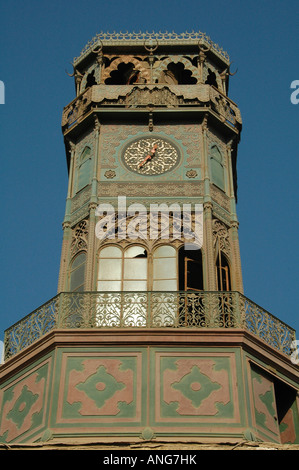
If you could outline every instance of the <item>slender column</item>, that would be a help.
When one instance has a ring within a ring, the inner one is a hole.
[[[97,52],[97,62],[99,69],[99,84],[102,84],[103,82],[103,76],[104,64],[105,66],[104,61],[102,47],[102,45],[99,50]]]
[[[204,166],[204,173],[203,177],[204,181],[204,202],[211,202],[210,187],[210,183],[209,164],[208,157],[207,130],[207,117],[206,115],[202,123],[202,143],[203,141],[202,147]]]
[[[72,142],[68,142],[70,143],[70,167],[69,171],[68,188],[65,213],[64,222],[65,222],[70,220],[71,206],[71,202],[73,190],[74,182],[74,170],[75,150],[76,145]]]
[[[208,159],[207,138],[207,119],[205,118],[202,125],[203,148],[204,170],[204,218],[204,242],[203,244],[205,252],[205,290],[209,290],[212,291],[216,290],[216,278],[214,254],[213,243],[212,217],[213,207],[212,200],[210,194],[210,180]]]
[[[100,123],[96,115],[95,120],[94,130],[95,136],[95,149],[93,163],[93,168],[91,186],[91,196],[90,200],[93,204],[98,202],[97,196],[98,190],[98,181],[97,176],[99,161],[99,143],[100,127]]]
[[[99,144],[100,124],[96,116],[95,121],[95,127],[94,131],[95,135],[95,150],[93,162],[93,170],[91,188],[91,194],[89,208],[89,228],[88,235],[87,258],[86,269],[85,286],[85,290],[90,291],[95,290],[94,271],[95,267],[96,251],[96,245],[95,228],[96,222],[95,211],[97,207],[97,190],[98,182],[97,178],[98,160]]]
[[[205,260],[205,267],[206,275],[205,290],[212,291],[216,290],[216,280],[215,261],[213,243],[212,217],[212,207],[213,207],[211,202],[204,202],[204,238]]]
[[[200,77],[200,83],[203,83],[203,65],[205,61],[206,57],[205,53],[201,50],[200,50],[198,58],[198,69]]]
[[[81,92],[81,84],[83,77],[82,73],[81,75],[77,70],[75,76],[76,92],[76,96],[78,96]]]
[[[233,221],[229,230],[231,249],[233,260],[233,267],[234,265],[233,274],[233,282],[234,280],[233,290],[239,291],[239,292],[243,293],[243,283],[242,276],[241,261],[239,244],[238,229],[238,222]]]
[[[231,225],[229,231],[231,249],[232,257],[232,289],[243,293],[243,285],[241,263],[239,242],[238,231],[239,222],[238,222],[236,210],[236,202],[235,198],[233,181],[232,166],[232,160],[231,156],[232,150],[232,142],[230,142],[227,147],[227,157],[228,167],[229,187],[230,207],[231,215]]]
[[[68,186],[68,190],[67,194],[65,215],[63,223],[63,236],[60,266],[58,285],[58,292],[61,292],[67,290],[67,272],[69,260],[68,258],[69,250],[70,245],[72,237],[72,232],[70,223],[71,203],[71,199],[73,183],[73,173],[75,154],[75,145],[70,141],[70,164]]]
[[[89,228],[88,237],[87,260],[86,266],[85,289],[87,291],[91,291],[95,290],[94,271],[95,267],[96,249],[96,244],[95,229],[96,221],[95,212],[98,205],[94,203],[90,203],[89,208]]]
[[[236,221],[237,223],[236,204],[234,190],[233,178],[232,167],[232,160],[231,156],[232,150],[232,142],[229,142],[227,146],[227,157],[228,177],[228,195],[230,199],[230,204],[231,220]]]
[[[157,40],[155,45],[154,45],[151,43],[148,47],[144,42],[144,45],[145,49],[149,52],[148,59],[150,67],[150,84],[153,84],[153,68],[155,60],[153,53],[158,47],[158,42]]]
[[[69,261],[69,256],[68,258],[70,244],[72,237],[72,230],[69,222],[63,222],[63,237],[61,255],[60,267],[58,285],[58,293],[68,290],[67,281],[67,272]]]

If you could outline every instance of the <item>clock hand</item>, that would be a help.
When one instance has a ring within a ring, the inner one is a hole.
[[[150,158],[151,160],[151,155],[149,155],[139,164],[139,168],[141,168]]]
[[[155,144],[151,151],[151,153],[147,155],[147,157],[139,164],[139,168],[140,168],[149,160],[154,156],[157,148],[157,144]]]
[[[157,144],[155,144],[151,151],[151,153],[147,155],[147,157],[139,164],[139,168],[141,168],[146,162],[147,161],[151,159],[154,155],[155,153],[157,148]]]

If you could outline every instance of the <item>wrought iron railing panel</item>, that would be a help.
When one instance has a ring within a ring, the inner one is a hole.
[[[238,328],[246,330],[255,335],[274,348],[288,355],[292,353],[292,343],[295,339],[295,331],[290,327],[254,303],[238,292],[203,291],[171,292],[71,292],[61,293],[14,325],[5,331],[5,360],[16,354],[53,329],[82,329],[97,328],[101,329],[118,328],[187,328],[201,329],[205,328],[224,329]]]
[[[57,321],[57,315],[59,308],[59,303],[60,297],[58,295],[15,324],[5,331],[4,346],[5,344],[5,358],[8,358],[16,354],[56,327]]]
[[[292,349],[292,341],[295,341],[295,331],[290,327],[280,320],[248,299],[243,297],[242,307],[243,306],[246,324],[246,329],[263,340],[274,348],[280,350],[290,356]]]

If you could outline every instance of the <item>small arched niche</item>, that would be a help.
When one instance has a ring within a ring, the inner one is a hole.
[[[135,65],[131,62],[127,63],[121,62],[116,69],[111,71],[110,76],[105,80],[105,84],[110,85],[129,85],[137,83],[141,80],[141,74],[140,70],[136,69]]]
[[[181,85],[193,84],[197,84],[197,79],[192,75],[192,71],[185,68],[185,65],[181,62],[173,63],[175,62],[171,62],[167,65],[167,69],[163,70],[159,80],[160,83],[175,84]]]

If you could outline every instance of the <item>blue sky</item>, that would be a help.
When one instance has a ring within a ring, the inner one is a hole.
[[[239,105],[243,119],[243,128],[238,155],[238,215],[240,223],[239,231],[245,295],[297,330],[298,338],[299,322],[297,297],[299,272],[298,245],[299,105],[293,105],[290,100],[292,80],[299,80],[299,7],[298,0],[220,1],[165,0],[144,2],[133,0],[64,1],[11,0],[2,2],[0,24],[1,55],[0,66],[0,78],[5,84],[5,104],[0,107],[1,191],[2,225],[1,236],[1,282],[0,341],[4,336],[4,330],[55,295],[57,290],[64,210],[67,187],[67,172],[64,147],[60,124],[63,107],[75,97],[73,80],[64,72],[72,70],[70,62],[79,55],[85,44],[101,31],[202,31],[229,53],[233,71],[238,68],[237,74],[231,79],[229,97]]]

